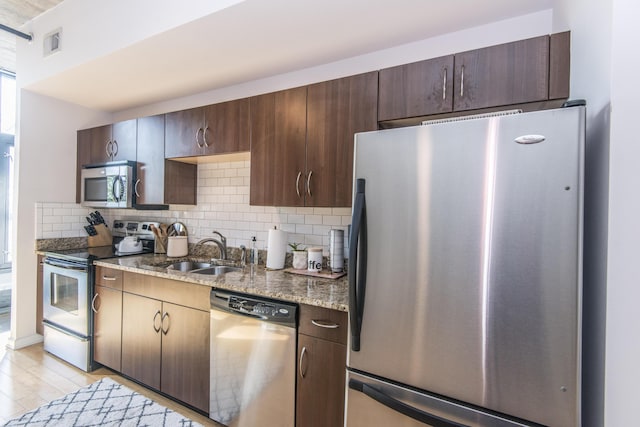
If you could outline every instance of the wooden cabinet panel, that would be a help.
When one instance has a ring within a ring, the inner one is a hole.
[[[270,178],[275,167],[275,152],[272,148],[275,135],[275,94],[261,95],[250,99],[250,117],[251,139],[250,147],[251,153],[250,182],[250,205],[257,205],[266,206],[273,205],[274,181]]]
[[[306,136],[306,87],[302,87],[263,95],[251,99],[251,186],[250,203],[256,205],[291,206],[304,206],[304,188]]]
[[[198,155],[202,149],[203,118],[204,111],[202,107],[189,109],[165,114],[165,157],[169,158],[186,157]]]
[[[344,345],[301,334],[298,334],[298,360],[299,364],[297,386],[296,413],[296,425],[310,427],[338,426],[343,424],[344,404],[344,393],[346,369],[346,346]]]
[[[249,98],[210,105],[204,108],[204,119],[203,150],[202,154],[207,155],[238,152],[250,150],[249,107]]]
[[[117,122],[112,125],[112,135],[111,135],[113,146],[113,155],[111,160],[116,161],[136,161],[137,129],[137,118],[125,121]]]
[[[101,266],[96,266],[95,275],[95,280],[96,284],[101,286],[108,287],[113,289],[122,290],[123,286],[123,271],[121,270],[114,269]]]
[[[89,145],[89,156],[88,163],[99,163],[106,162],[111,160],[109,143],[112,141],[112,125],[107,125],[103,126],[97,127],[88,130],[88,138],[87,142]]]
[[[161,329],[162,302],[157,300],[124,292],[123,296],[122,329],[122,373],[131,377],[155,389],[160,390],[161,348]]]
[[[162,348],[161,390],[166,393],[201,410],[208,412],[209,408],[209,351],[209,311],[202,311],[164,302],[163,307],[163,314],[164,318],[163,327]]]
[[[455,55],[454,110],[458,111],[547,100],[548,94],[549,72],[549,36],[542,36],[534,38],[461,53]]]
[[[94,360],[103,365],[119,371],[121,370],[122,332],[122,291],[107,287],[96,285],[93,303],[94,315]]]
[[[553,34],[550,37],[550,53],[549,76],[549,99],[564,99],[569,97],[570,83],[570,31]]]
[[[124,291],[130,293],[189,307],[205,311],[210,310],[210,300],[209,302],[211,288],[209,286],[177,281],[141,274],[129,272],[124,272]]]
[[[339,343],[346,345],[348,329],[348,313],[341,311],[328,309],[320,307],[305,305],[300,305],[299,316],[299,333],[308,335]]]
[[[306,305],[300,305],[299,315],[298,344],[298,368],[296,408],[296,424],[306,426],[326,426],[341,425],[344,412],[344,395],[346,364],[346,346],[348,321],[346,312]]]
[[[305,205],[319,207],[351,207],[354,133],[377,130],[378,72],[362,74],[315,84],[308,87],[307,100],[307,133],[306,164],[307,190],[305,196]]]
[[[380,70],[379,75],[379,90],[378,119],[381,121],[451,112],[453,108],[453,85],[454,55],[446,56]]]

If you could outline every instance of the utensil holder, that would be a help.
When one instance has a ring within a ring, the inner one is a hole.
[[[97,235],[93,236],[88,236],[88,247],[108,246],[112,244],[113,239],[110,231],[105,224],[98,224],[94,225]]]

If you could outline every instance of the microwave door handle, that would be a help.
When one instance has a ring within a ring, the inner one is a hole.
[[[118,175],[114,177],[114,178],[112,186],[112,191],[116,202],[120,202],[122,198],[122,180],[121,176]]]

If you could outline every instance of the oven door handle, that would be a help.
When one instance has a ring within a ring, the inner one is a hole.
[[[49,258],[45,258],[44,263],[53,266],[71,270],[87,272],[88,270],[88,266],[84,266],[73,263],[68,262],[61,260],[54,260]]]

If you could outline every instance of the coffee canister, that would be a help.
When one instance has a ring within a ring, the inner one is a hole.
[[[307,248],[308,258],[308,266],[307,270],[310,272],[321,272],[322,268],[323,255],[322,248],[318,247]]]
[[[329,264],[332,272],[337,273],[343,271],[344,267],[344,231],[337,229],[331,229],[329,233],[330,240],[329,245],[330,254],[329,255]]]

